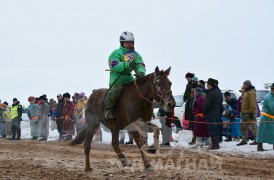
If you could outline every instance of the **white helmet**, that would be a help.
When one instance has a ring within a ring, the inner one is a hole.
[[[134,41],[134,37],[133,33],[125,31],[126,32],[123,32],[120,36],[120,42],[131,41],[135,42]]]

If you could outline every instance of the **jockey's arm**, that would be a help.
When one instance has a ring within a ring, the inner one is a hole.
[[[146,73],[145,65],[141,56],[136,52],[137,56],[134,62],[136,62],[136,69],[137,73],[141,73],[143,77]]]

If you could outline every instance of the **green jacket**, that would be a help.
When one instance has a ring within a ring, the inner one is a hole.
[[[241,112],[247,114],[245,113],[250,113],[257,114],[257,105],[256,94],[256,90],[252,85],[247,91],[243,93],[243,96],[241,106]]]
[[[109,86],[113,85],[112,84],[116,79],[119,75],[119,73],[123,74],[119,77],[118,81],[123,84],[125,84],[134,80],[134,78],[131,73],[133,71],[129,66],[132,61],[136,63],[137,63],[136,70],[137,72],[142,74],[144,76],[146,72],[145,65],[142,58],[139,54],[139,53],[134,50],[129,50],[123,47],[119,47],[121,48],[114,50],[111,54],[109,58],[109,66],[111,70],[110,75],[110,79]]]

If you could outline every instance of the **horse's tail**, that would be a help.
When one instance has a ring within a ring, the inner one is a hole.
[[[77,133],[79,134],[68,144],[72,146],[79,144],[81,144],[86,138],[86,128],[88,127],[84,127],[80,132],[81,133]]]

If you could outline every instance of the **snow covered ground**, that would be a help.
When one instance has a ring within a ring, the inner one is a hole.
[[[236,144],[240,142],[238,141],[232,141],[230,142],[224,142],[220,143],[221,148],[215,152],[224,153],[225,153],[233,155],[239,154],[251,156],[259,156],[257,157],[265,156],[269,157],[269,156],[274,158],[274,154],[273,145],[268,144],[264,144],[264,149],[268,150],[264,152],[257,152],[257,146],[252,145],[236,146]],[[182,148],[186,149],[189,148],[188,142],[190,142],[192,137],[192,132],[187,130],[182,130],[177,134],[173,133],[173,138],[179,142],[172,142],[171,145],[173,147]],[[22,139],[27,139],[31,138],[30,133],[30,126],[29,121],[25,120],[23,120],[21,125],[22,133]],[[111,134],[112,133],[104,131],[101,127],[102,131],[102,138],[104,143],[106,143],[110,144],[111,142]],[[48,141],[52,141],[58,139],[59,135],[56,129],[52,130],[50,128],[49,133]],[[148,137],[148,143],[149,145],[153,144],[153,134],[149,132]],[[126,132],[126,135],[125,142],[128,141],[128,136]],[[203,148],[196,151],[205,150],[206,152],[206,148]],[[160,141],[161,139],[162,138],[160,134]]]

